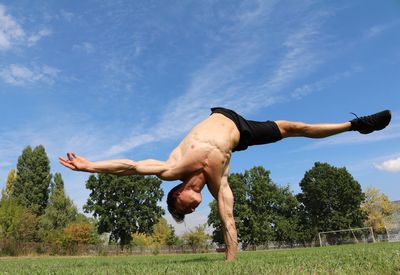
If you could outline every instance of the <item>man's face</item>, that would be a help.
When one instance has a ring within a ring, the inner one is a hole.
[[[182,190],[177,197],[176,204],[176,210],[178,213],[185,214],[189,214],[194,212],[196,207],[201,203],[202,197],[201,199],[201,194],[193,191],[194,190]]]

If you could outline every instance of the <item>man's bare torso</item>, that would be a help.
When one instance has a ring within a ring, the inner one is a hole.
[[[207,183],[208,187],[213,195],[217,192],[219,186],[217,186],[221,178],[229,167],[229,161],[232,153],[232,149],[236,147],[240,138],[240,134],[236,126],[233,121],[221,114],[215,113],[195,126],[170,155],[168,162],[172,162],[186,172],[181,175],[181,179],[185,182],[190,180],[194,177],[203,177]]]

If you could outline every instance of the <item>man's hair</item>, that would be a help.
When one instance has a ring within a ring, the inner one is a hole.
[[[168,194],[167,199],[168,210],[174,219],[177,223],[182,223],[184,220],[185,214],[177,213],[176,208],[177,195],[173,195],[183,186],[183,183],[182,183],[180,184],[179,184],[173,188],[172,188]]]

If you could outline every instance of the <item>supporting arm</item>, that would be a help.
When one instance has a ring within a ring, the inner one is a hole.
[[[234,218],[233,213],[233,201],[234,203],[233,195],[228,183],[226,175],[224,176],[221,183],[220,189],[218,193],[218,208],[221,221],[223,228],[223,233],[225,241],[226,247],[226,261],[234,261],[236,258],[238,247],[237,236],[237,232]]]

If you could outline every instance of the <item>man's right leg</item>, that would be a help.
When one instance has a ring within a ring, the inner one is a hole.
[[[302,123],[304,122],[280,121],[274,121],[278,126],[282,136],[282,138],[293,137],[298,137],[319,138],[323,138],[344,132],[351,130],[351,122],[339,123],[310,124]]]
[[[302,122],[280,121],[275,121],[278,126],[283,138],[300,136],[304,137],[315,138],[322,138],[341,133],[347,131],[352,130],[357,131],[363,134],[367,134],[375,131],[384,129],[390,122],[391,118],[391,112],[388,110],[387,110],[371,115],[367,116],[359,117],[348,122],[340,123],[311,124],[307,124]]]

